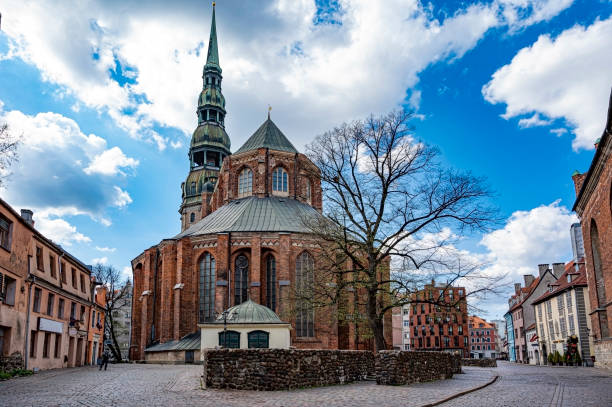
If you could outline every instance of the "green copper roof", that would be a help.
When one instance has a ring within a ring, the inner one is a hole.
[[[284,232],[307,233],[312,232],[305,221],[312,220],[318,220],[322,215],[314,208],[293,198],[268,197],[260,198],[253,196],[245,198],[231,201],[216,210],[175,237],[180,238],[187,236],[195,236],[228,232]]]
[[[205,66],[205,70],[208,68],[213,68],[218,69],[221,73],[221,69],[219,63],[218,49],[217,40],[216,28],[215,15],[215,8],[213,4],[213,10],[211,28],[208,49],[207,57],[207,61]]]
[[[213,106],[218,107],[225,112],[225,100],[221,90],[215,87],[205,87],[201,92],[198,101],[198,107]]]
[[[231,145],[231,142],[225,130],[220,126],[208,123],[204,123],[196,128],[192,136],[191,143],[191,148],[203,145],[220,148],[227,151],[229,153]]]
[[[228,313],[227,324],[279,324],[283,322],[274,311],[267,307],[256,303],[250,300],[248,300],[240,304],[227,309]],[[214,323],[223,323],[223,317],[221,314]]]
[[[297,153],[296,149],[288,139],[272,121],[269,117],[255,132],[235,153],[235,154],[243,152],[250,151],[260,148],[268,148],[271,150],[276,150],[285,151],[293,153]]]

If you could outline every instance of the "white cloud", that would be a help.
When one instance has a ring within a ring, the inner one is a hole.
[[[70,224],[66,221],[64,219],[56,218],[51,219],[43,214],[39,214],[35,213],[34,215],[35,225],[36,229],[46,237],[59,244],[67,246],[70,246],[74,243],[86,243],[91,242],[91,239],[83,234],[77,231],[76,227]]]
[[[487,250],[488,261],[492,264],[487,271],[493,275],[508,275],[516,281],[520,280],[523,274],[537,274],[537,265],[542,263],[565,262],[571,258],[570,225],[578,221],[577,216],[556,201],[548,205],[543,205],[528,211],[517,211],[512,214],[502,229],[495,230],[482,238],[481,243]]]
[[[131,280],[133,276],[132,269],[132,268],[128,266],[124,266],[122,270],[122,274],[124,278],[125,279],[129,279]]]
[[[565,134],[568,133],[568,130],[564,128],[554,128],[556,129],[551,129],[550,132],[551,133],[555,134],[558,137],[560,137]]]
[[[91,262],[93,265],[100,264],[104,265],[108,263],[108,258],[106,257],[102,257],[98,258],[93,258],[91,261]]]
[[[134,168],[139,164],[138,160],[126,156],[119,147],[113,147],[113,148],[106,150],[100,154],[95,156],[89,165],[84,170],[85,173],[90,175],[93,174],[112,175],[123,174],[120,169],[123,168]]]
[[[564,31],[555,38],[542,34],[535,43],[519,51],[509,64],[502,67],[495,72],[490,82],[483,87],[483,95],[489,103],[506,103],[506,111],[503,117],[510,118],[534,112],[541,114],[550,119],[564,118],[574,129],[575,138],[573,144],[574,149],[591,149],[595,140],[600,137],[604,127],[612,77],[610,71],[612,63],[612,17],[606,20],[598,21],[587,27],[577,26]]]
[[[116,251],[116,248],[104,247],[95,246],[96,250],[103,252],[111,252],[111,253]]]
[[[536,113],[532,116],[528,118],[524,118],[520,119],[518,123],[519,127],[523,128],[527,128],[539,126],[545,126],[551,124],[552,121],[550,120],[545,119],[541,118],[539,114],[537,113]]]
[[[110,170],[114,168],[119,175],[119,168],[135,165],[137,161],[125,156],[118,147],[107,149],[107,142],[102,138],[93,134],[85,135],[74,120],[56,113],[41,113],[31,116],[18,111],[3,111],[0,105],[0,121],[6,122],[15,134],[22,134],[22,142],[18,150],[20,161],[11,167],[12,174],[5,184],[4,199],[17,207],[26,207],[33,210],[41,220],[41,224],[56,225],[61,228],[59,234],[63,240],[72,240],[62,233],[69,231],[68,222],[56,218],[86,215],[104,225],[110,225],[110,220],[104,215],[108,209],[114,207],[122,207],[132,202],[128,193],[117,186]],[[74,241],[86,241],[73,232]]]
[[[115,206],[120,208],[132,203],[132,199],[129,195],[127,191],[123,191],[122,189],[116,186],[114,186],[115,194],[115,198],[113,202],[114,206]]]
[[[325,17],[340,20],[341,24],[314,23],[317,10],[314,1],[277,0],[264,2],[227,1],[217,7],[217,23],[228,113],[227,125],[236,149],[265,119],[266,105],[274,106],[274,118],[290,138],[303,146],[311,137],[342,121],[387,111],[404,101],[407,89],[418,84],[418,74],[430,64],[459,57],[475,46],[490,28],[502,25],[521,27],[551,18],[570,4],[572,0],[496,0],[492,3],[470,5],[441,20],[435,19],[429,7],[416,0],[390,0],[383,2],[360,0],[339,2],[339,10],[325,13]],[[37,2],[35,7],[21,0],[6,0],[3,4],[7,15],[14,16],[4,22],[3,29],[11,40],[11,50],[3,58],[18,57],[36,66],[45,80],[62,86],[65,94],[77,97],[76,109],[86,106],[106,113],[133,137],[146,139],[162,151],[169,143],[174,149],[179,143],[157,133],[155,125],[178,128],[189,135],[197,125],[194,109],[201,86],[201,72],[205,59],[211,10],[199,3],[151,3],[145,13],[139,1],[122,1],[120,7],[113,1],[90,1],[74,3]],[[117,66],[121,66],[123,78],[117,82]],[[418,101],[418,91],[410,100],[413,107]],[[365,94],[363,84],[373,82],[377,86],[368,86]],[[50,15],[54,15],[53,24],[47,23]]]

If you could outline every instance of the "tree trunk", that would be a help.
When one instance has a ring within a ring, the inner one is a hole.
[[[382,319],[378,318],[377,307],[377,293],[375,289],[373,290],[368,290],[367,312],[368,320],[375,342],[375,351],[386,350],[386,342],[384,336],[384,332],[383,323]]]

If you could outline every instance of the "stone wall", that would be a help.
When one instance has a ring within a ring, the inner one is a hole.
[[[220,349],[206,351],[204,363],[206,386],[213,388],[224,388],[248,390],[280,390],[348,383],[363,379],[374,374],[374,354],[369,351],[327,350],[250,349]]]
[[[22,356],[18,351],[9,356],[0,356],[0,372],[9,372],[15,369],[23,369],[23,360]]]
[[[489,358],[477,359],[472,359],[464,358],[461,362],[463,366],[467,366],[488,367],[497,367],[497,363],[496,359]]]
[[[382,351],[375,354],[369,351],[329,350],[261,349],[217,349],[205,351],[204,368],[206,386],[212,388],[225,388],[247,390],[280,390],[348,383],[376,376],[377,384],[397,385],[451,378],[453,374],[461,372],[461,357],[442,352],[420,352]]]
[[[451,378],[454,372],[457,368],[457,359],[453,354],[442,352],[418,352],[412,351],[408,352],[396,351],[380,351],[377,355],[375,364],[376,378],[377,384],[388,385],[402,385],[417,382],[431,381]]]

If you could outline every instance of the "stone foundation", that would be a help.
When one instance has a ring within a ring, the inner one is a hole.
[[[377,385],[403,385],[412,383],[438,380],[451,378],[458,368],[460,373],[460,365],[457,369],[458,362],[458,358],[451,354],[443,352],[420,352],[384,351],[380,351],[377,355],[375,364]]]
[[[477,359],[472,359],[464,358],[461,362],[463,366],[467,366],[488,367],[497,367],[497,363],[496,359],[489,358]]]
[[[612,340],[605,341],[601,341],[595,342],[593,347],[594,349],[595,362],[595,366],[610,369],[612,369]]]
[[[0,356],[0,372],[9,372],[15,369],[22,369],[24,365],[23,364],[23,360],[22,356],[18,351],[9,356]]]

